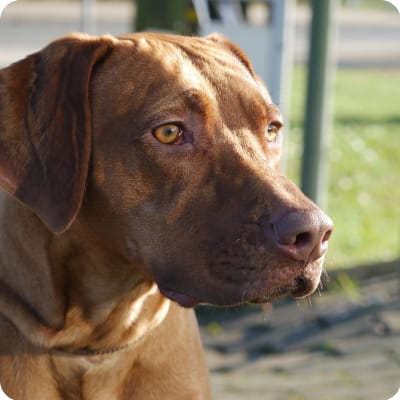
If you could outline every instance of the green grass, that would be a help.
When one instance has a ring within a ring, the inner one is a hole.
[[[392,12],[397,12],[394,6],[386,1],[378,0],[360,0],[357,5],[361,8],[365,9],[369,9],[374,11],[377,10],[382,10]],[[347,4],[345,3],[347,2],[342,0],[342,4]]]
[[[346,266],[393,259],[399,256],[400,244],[400,71],[391,71],[349,70],[341,69],[337,71],[334,94],[333,128],[330,137],[330,146],[327,154],[329,165],[329,197],[328,212],[335,224],[335,231],[331,241],[327,264],[328,268]],[[305,93],[305,70],[297,67],[294,72],[291,111],[291,127],[289,137],[287,174],[295,181],[299,182],[300,155],[302,142]]]
[[[356,9],[357,8],[358,8],[376,11],[374,10],[382,10],[392,12],[397,12],[393,5],[385,1],[381,0],[359,0],[354,3]],[[297,3],[300,5],[310,4],[310,0],[297,0]],[[341,6],[351,5],[351,3],[347,0],[341,0],[340,3]]]

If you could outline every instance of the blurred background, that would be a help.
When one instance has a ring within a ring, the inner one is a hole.
[[[326,265],[329,278],[325,283],[325,290],[308,301],[283,300],[261,312],[258,307],[248,306],[228,310],[200,307],[198,312],[216,399],[237,399],[334,400],[388,400],[400,386],[400,15],[391,3],[381,0],[316,0],[312,1],[280,0],[271,1],[109,0],[18,0],[5,8],[0,19],[0,68],[40,49],[53,39],[71,32],[83,31],[93,34],[122,34],[138,30],[162,30],[186,34],[205,34],[212,31],[220,31],[242,46],[252,59],[258,72],[268,84],[275,102],[283,109],[286,120],[286,156],[282,166],[288,176],[328,212],[335,224]]]

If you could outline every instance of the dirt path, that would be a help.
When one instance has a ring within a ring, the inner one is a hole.
[[[394,395],[400,386],[400,271],[399,264],[392,263],[371,269],[339,274],[329,285],[329,290],[323,292],[321,296],[315,295],[310,303],[305,300],[296,302],[288,299],[277,303],[268,314],[255,306],[231,309],[204,308],[199,310],[199,319],[210,367],[215,399],[222,400],[387,400]]]

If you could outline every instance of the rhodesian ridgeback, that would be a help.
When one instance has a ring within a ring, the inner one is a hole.
[[[199,303],[227,306],[246,302],[265,303],[285,295],[303,298],[319,286],[322,265],[332,227],[330,219],[278,171],[283,129],[282,117],[243,52],[223,37],[192,38],[150,33],[118,37],[73,35],[55,41],[42,50],[0,71],[0,184],[3,190],[0,195],[0,385],[13,400],[166,400],[211,398],[208,374],[193,309]]]

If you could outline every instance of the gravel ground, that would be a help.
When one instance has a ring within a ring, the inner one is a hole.
[[[286,299],[264,310],[257,306],[251,306],[231,309],[201,308],[198,312],[202,335],[210,368],[215,400],[222,400],[262,400],[389,400],[400,388],[400,263],[396,262],[334,274],[326,290],[308,300],[297,301]]]

